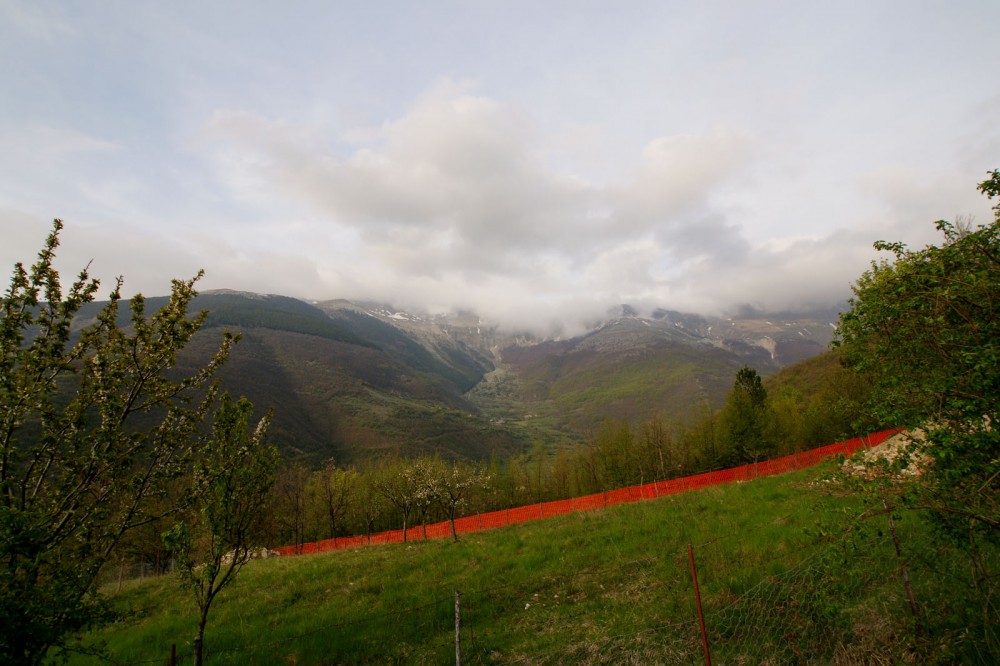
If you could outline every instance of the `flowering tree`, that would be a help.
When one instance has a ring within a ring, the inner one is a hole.
[[[211,604],[217,596],[235,577],[263,542],[263,531],[260,524],[273,486],[280,458],[275,447],[264,444],[270,416],[265,416],[250,434],[246,429],[254,407],[245,397],[234,403],[228,394],[223,394],[220,408],[215,412],[211,437],[195,464],[192,482],[192,510],[187,521],[178,523],[164,535],[164,543],[174,552],[181,578],[192,590],[200,611],[198,630],[194,642],[194,663],[198,666],[202,663],[204,633]]]
[[[111,610],[94,590],[98,575],[126,534],[178,510],[177,504],[167,500],[166,485],[183,474],[199,440],[197,434],[216,397],[213,375],[225,360],[236,338],[225,333],[219,350],[206,366],[191,376],[178,378],[172,373],[178,353],[201,327],[207,312],[189,319],[187,312],[201,274],[188,281],[173,281],[169,303],[149,317],[141,295],[131,298],[128,329],[119,326],[122,281],[119,277],[108,302],[79,328],[81,310],[94,300],[100,284],[84,269],[65,292],[53,263],[63,223],[57,219],[34,265],[27,269],[19,262],[0,302],[0,618],[0,663],[39,663],[53,646],[65,646],[75,632],[111,619]]]

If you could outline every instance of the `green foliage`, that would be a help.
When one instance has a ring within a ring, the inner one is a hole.
[[[563,442],[557,436],[536,439],[531,449],[512,457],[493,456],[489,466],[490,488],[472,487],[457,510],[459,516],[588,494],[721,468],[738,462],[737,442],[722,414],[704,403],[695,408],[687,423],[668,421],[656,416],[637,424],[613,418],[599,422],[582,445]],[[465,466],[462,458],[442,446],[437,455],[355,461],[343,468],[327,468],[312,472],[301,463],[283,469],[272,517],[272,542],[295,544],[347,535],[369,533],[449,519],[450,511],[432,500],[418,504],[402,500],[412,495],[416,486],[396,492],[407,466],[434,467],[437,456],[452,456],[444,463]],[[743,381],[758,398],[765,397],[765,408],[754,414],[769,455],[789,454],[875,430],[857,431],[859,404],[868,384],[841,365],[837,351],[792,367],[765,382],[755,382],[752,370],[743,373]],[[749,393],[734,381],[732,390]],[[752,461],[762,454],[755,456],[744,451],[743,457]]]
[[[306,490],[309,505],[312,509],[317,523],[327,523],[329,530],[325,538],[334,538],[338,535],[353,502],[358,495],[359,475],[354,469],[339,468],[331,458],[322,468],[311,475]]]
[[[370,347],[374,345],[338,324],[325,313],[314,306],[297,299],[279,296],[268,296],[248,298],[236,294],[214,293],[200,296],[196,304],[209,310],[206,327],[232,326],[250,329],[261,327],[300,333],[355,345]]]
[[[1000,248],[1000,202],[993,223],[974,227],[942,221],[935,223],[944,238],[940,244],[913,251],[900,243],[879,241],[874,247],[892,253],[894,259],[877,262],[856,281],[850,310],[842,315],[838,335],[844,361],[870,382],[873,388],[868,406],[880,420],[925,431],[923,437],[914,437],[910,458],[924,457],[922,478],[901,486],[903,505],[920,511],[934,522],[942,536],[968,556],[985,650],[994,659],[1000,658],[997,559],[983,554],[1000,543],[1000,433],[997,429],[1000,388]],[[992,199],[1000,193],[1000,171],[993,171],[978,189]]]
[[[769,394],[776,422],[769,425],[781,453],[788,453],[885,429],[892,426],[870,415],[864,407],[871,394],[871,385],[865,378],[843,365],[838,348],[785,368],[763,382]]]
[[[485,490],[489,488],[490,476],[481,468],[458,462],[447,462],[438,457],[411,468],[421,482],[417,486],[418,502],[436,504],[447,516],[450,523],[453,540],[457,542],[458,538],[455,526],[455,520],[460,509],[468,504],[468,495],[477,490]]]
[[[720,350],[707,351],[674,341],[652,340],[639,352],[629,349],[575,347],[571,342],[547,343],[533,347],[506,349],[503,356],[519,379],[518,389],[522,412],[532,414],[520,424],[534,433],[547,435],[542,426],[561,432],[564,442],[574,434],[583,438],[606,419],[639,423],[659,414],[668,419],[680,418],[688,413],[691,405],[706,400],[716,407],[727,391],[728,379],[735,370],[735,357]]]
[[[634,485],[640,475],[640,466],[638,460],[637,443],[630,426],[625,422],[606,420],[600,426],[592,444],[601,482],[602,489],[609,489]]]
[[[128,331],[118,325],[121,278],[108,302],[83,330],[74,331],[74,318],[83,306],[93,300],[100,284],[83,270],[65,293],[53,264],[62,224],[57,219],[36,263],[28,270],[18,263],[0,307],[0,617],[0,663],[35,663],[52,647],[65,644],[75,631],[108,620],[107,608],[92,591],[99,572],[126,534],[177,508],[165,500],[168,482],[180,476],[216,391],[209,382],[236,340],[227,334],[207,365],[180,379],[171,374],[178,354],[203,323],[205,314],[187,318],[196,279],[173,282],[171,296],[159,311],[147,318],[144,298],[137,296],[131,300]]]
[[[1000,532],[1000,433],[997,429],[1000,389],[1000,227],[1000,203],[993,223],[974,228],[938,221],[944,242],[913,251],[898,243],[878,242],[876,248],[892,252],[895,260],[876,263],[855,283],[851,309],[842,316],[838,333],[845,362],[869,379],[874,387],[870,408],[884,421],[926,430],[926,442],[919,447],[934,460],[923,487],[929,493],[921,500],[966,541],[970,527],[995,539]],[[996,172],[978,188],[992,198],[1000,185],[1000,172]]]
[[[204,632],[211,604],[219,593],[230,583],[264,541],[261,520],[274,483],[279,460],[277,449],[264,443],[270,416],[263,418],[250,434],[247,429],[253,410],[252,404],[244,398],[234,402],[228,394],[223,394],[220,406],[214,415],[212,433],[195,464],[191,490],[193,510],[187,521],[178,523],[163,536],[165,544],[173,552],[181,578],[192,591],[201,614],[195,641],[195,664],[201,664]]]
[[[723,447],[731,452],[730,464],[738,465],[756,461],[766,458],[773,448],[773,442],[768,438],[767,425],[771,416],[767,393],[763,386],[761,378],[755,369],[745,366],[736,375],[734,385],[720,414],[721,435]]]

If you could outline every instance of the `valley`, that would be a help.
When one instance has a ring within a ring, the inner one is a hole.
[[[696,408],[717,409],[730,388],[737,369],[749,364],[764,376],[827,349],[836,312],[736,316],[716,319],[658,309],[645,317],[625,305],[582,335],[564,339],[544,339],[526,331],[506,331],[469,312],[438,316],[403,312],[389,306],[340,300],[310,303],[286,297],[214,290],[200,295],[193,308],[210,310],[206,325],[180,362],[190,369],[205,361],[222,328],[244,336],[221,373],[224,387],[247,396],[262,411],[275,407],[273,435],[287,458],[316,462],[332,457],[345,463],[390,453],[413,455],[433,453],[469,460],[517,454],[540,442],[552,449],[584,441],[607,418],[638,423],[652,418],[683,419]]]

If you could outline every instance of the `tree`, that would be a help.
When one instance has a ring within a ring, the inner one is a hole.
[[[660,479],[669,479],[683,476],[685,470],[688,466],[688,451],[680,447],[671,425],[663,422],[660,416],[656,415],[643,425],[642,442],[646,460],[645,464],[650,470],[648,477]]]
[[[849,310],[840,317],[838,341],[845,363],[873,384],[868,406],[877,419],[903,427],[924,429],[926,437],[914,441],[911,449],[933,461],[924,468],[922,478],[905,489],[910,505],[929,515],[951,543],[965,550],[972,561],[973,582],[981,603],[987,645],[995,659],[1000,653],[1000,638],[995,634],[997,579],[988,569],[998,561],[983,554],[983,548],[1000,545],[1000,435],[997,406],[1000,386],[1000,203],[996,204],[994,222],[978,226],[936,222],[944,241],[915,251],[900,243],[878,241],[875,248],[892,253],[892,260],[874,262],[855,284]],[[1000,196],[1000,171],[995,171],[977,188],[991,199]]]
[[[449,464],[437,458],[429,467],[426,494],[439,504],[448,517],[450,524],[453,540],[457,543],[458,539],[455,522],[459,508],[467,503],[466,495],[469,491],[475,488],[487,489],[490,478],[481,468],[471,468],[456,462]]]
[[[385,511],[385,500],[376,483],[376,476],[374,470],[370,470],[362,474],[358,486],[358,500],[355,505],[356,516],[364,526],[367,542],[371,544],[371,536],[374,531],[376,523]]]
[[[894,260],[875,263],[857,280],[849,311],[841,316],[837,340],[847,364],[870,379],[874,387],[869,406],[882,421],[926,430],[926,441],[919,448],[935,461],[925,483],[928,505],[947,523],[975,521],[981,529],[994,532],[1000,529],[1000,508],[996,493],[1000,479],[1000,433],[997,429],[1000,388],[1000,204],[996,204],[996,220],[973,229],[941,221],[935,224],[944,237],[942,244],[912,251],[902,244],[879,241],[874,247],[893,253]],[[1000,171],[993,171],[992,178],[978,185],[991,199],[1000,193]]]
[[[211,437],[195,466],[192,482],[193,510],[187,521],[178,523],[163,536],[165,545],[173,551],[181,578],[192,590],[200,612],[198,628],[194,643],[194,664],[202,665],[203,639],[211,604],[221,591],[232,581],[262,543],[263,530],[260,523],[275,480],[279,459],[277,450],[264,442],[271,415],[265,416],[249,434],[247,429],[254,406],[244,398],[234,402],[228,394],[223,394],[221,405],[215,413]]]
[[[428,458],[421,457],[410,461],[402,471],[403,481],[401,487],[409,490],[412,494],[412,504],[421,525],[423,539],[427,540],[427,525],[428,515],[439,499],[438,495],[439,489],[435,481],[434,461]],[[405,525],[404,527],[404,542],[405,540]]]
[[[277,521],[281,528],[281,537],[283,541],[292,540],[297,554],[306,540],[306,523],[307,513],[306,490],[310,474],[309,470],[301,461],[285,466],[279,471],[275,490],[276,498],[276,505],[275,510]]]
[[[131,299],[129,332],[118,326],[122,281],[119,277],[108,301],[82,329],[76,330],[80,309],[94,300],[100,284],[84,268],[65,294],[53,262],[63,224],[58,219],[30,271],[19,262],[0,304],[0,618],[0,663],[39,663],[52,646],[64,646],[74,632],[110,619],[109,607],[93,592],[98,575],[126,533],[178,509],[172,503],[153,503],[164,495],[167,482],[181,475],[217,391],[212,378],[237,338],[225,333],[219,351],[202,370],[180,379],[171,374],[178,353],[201,327],[207,312],[189,319],[187,312],[201,274],[188,281],[174,281],[168,304],[148,318],[141,294]]]
[[[637,462],[635,437],[628,422],[611,419],[605,419],[601,424],[595,436],[596,442],[596,450],[601,470],[601,477],[604,482],[604,490],[626,486],[642,481],[640,466]]]
[[[706,401],[694,406],[692,417],[684,424],[681,437],[693,466],[693,471],[705,471],[718,469],[725,457],[718,447],[720,427],[718,415]]]
[[[313,501],[319,512],[321,520],[327,523],[329,538],[333,539],[337,536],[338,526],[348,513],[358,480],[358,475],[355,471],[338,468],[331,458],[325,464],[323,468],[312,475],[311,484],[314,496]]]
[[[410,516],[417,505],[419,487],[413,474],[406,471],[398,460],[382,460],[373,471],[375,488],[385,501],[397,509],[402,517],[402,541],[407,541],[409,521]]]
[[[754,462],[763,458],[771,448],[766,435],[769,418],[767,394],[757,370],[746,366],[737,372],[733,388],[729,395],[720,415],[722,435],[735,463],[740,464]]]

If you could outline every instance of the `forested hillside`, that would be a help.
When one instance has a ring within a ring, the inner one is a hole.
[[[194,367],[206,360],[214,330],[232,330],[244,338],[220,372],[225,388],[245,394],[261,412],[274,407],[273,436],[288,458],[317,464],[330,457],[345,463],[388,454],[434,454],[474,461],[523,453],[541,442],[549,451],[584,442],[609,418],[637,426],[655,416],[672,421],[721,406],[737,370],[748,362],[766,376],[800,354],[822,352],[830,312],[764,321],[758,314],[724,322],[660,311],[652,317],[614,316],[585,335],[564,340],[545,340],[488,326],[472,315],[437,317],[412,315],[381,306],[335,301],[314,305],[292,298],[224,291],[201,294],[192,307],[209,311],[204,330],[181,356],[181,367]],[[83,325],[99,303],[82,311],[78,325]],[[149,298],[149,306],[157,306],[163,299]]]

